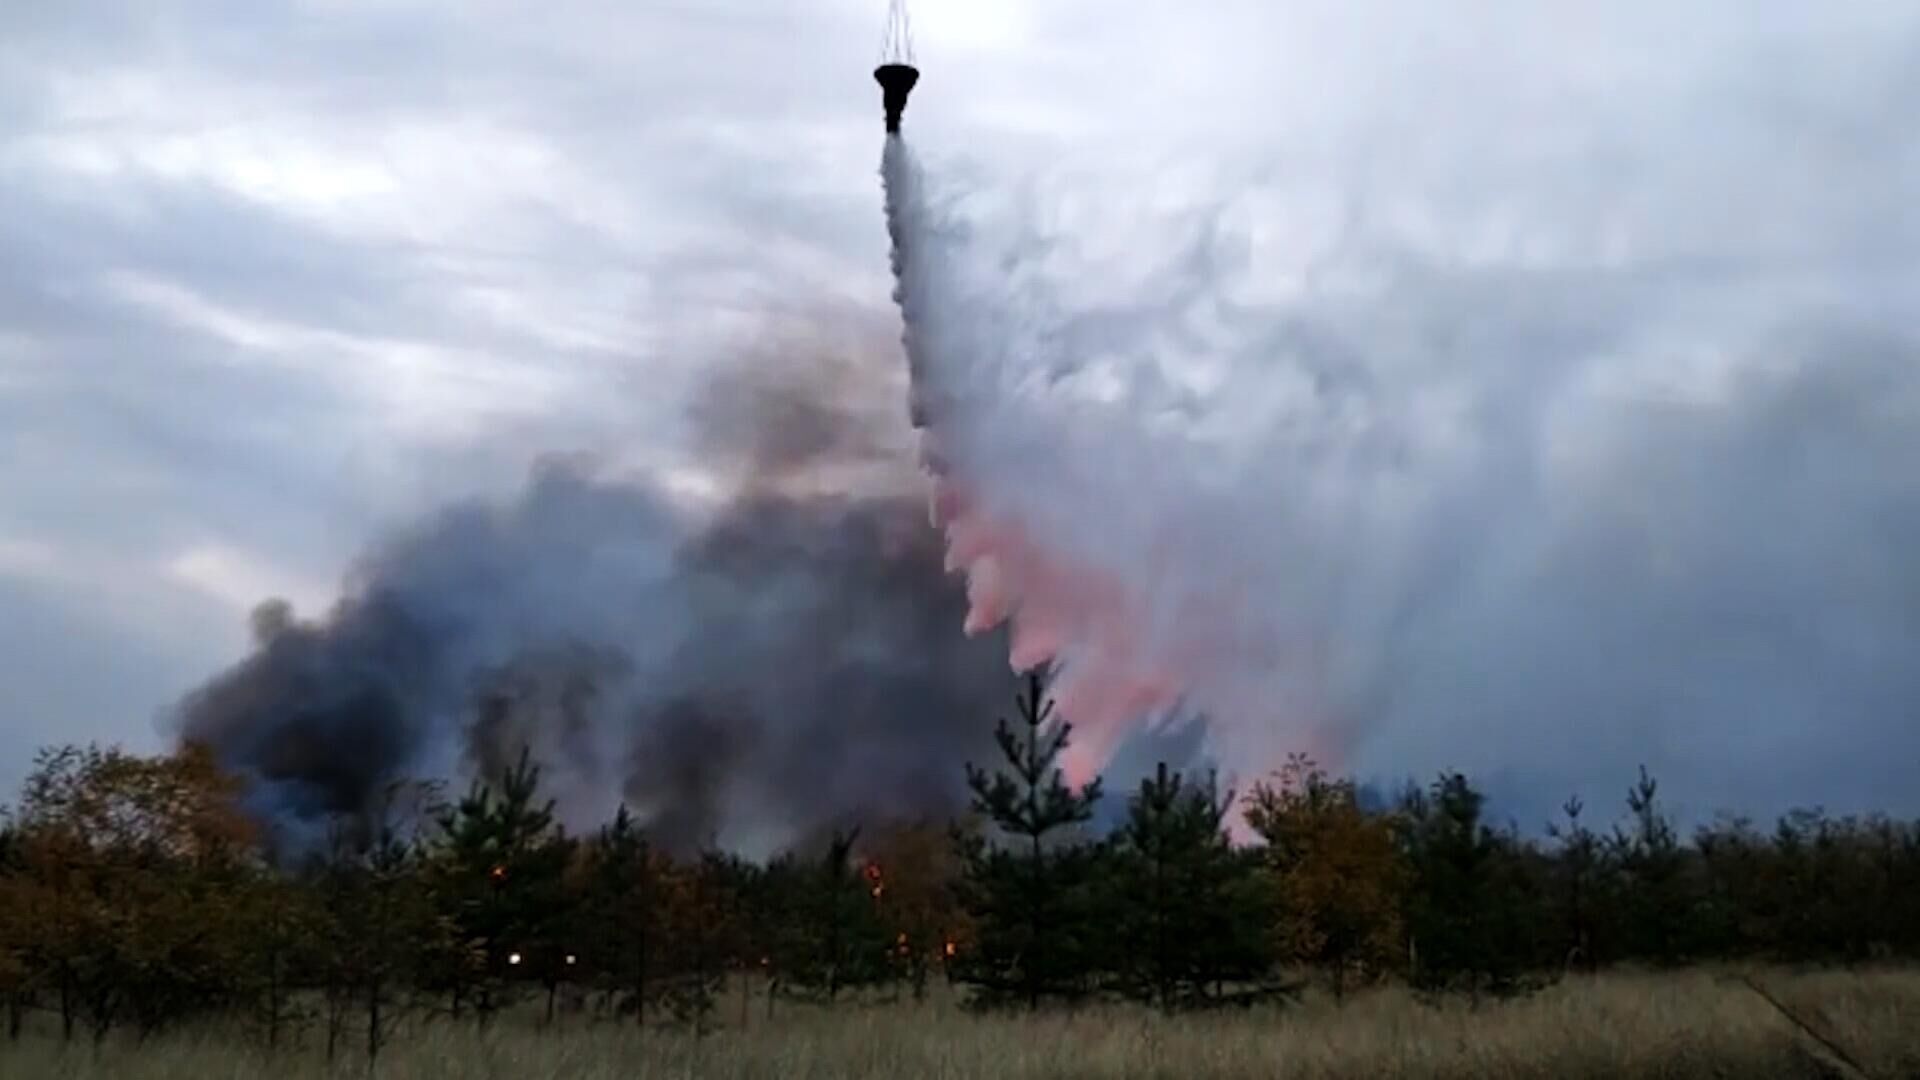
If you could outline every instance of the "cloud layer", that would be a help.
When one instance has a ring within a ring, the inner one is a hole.
[[[977,245],[1019,256],[1001,275],[1034,287],[1000,309],[1012,331],[1041,326],[1034,367],[994,378],[1058,380],[1038,418],[1068,421],[1079,445],[1180,473],[1254,571],[1296,584],[1273,601],[1326,650],[1315,669],[1356,765],[1388,774],[1455,764],[1498,775],[1548,801],[1575,785],[1608,800],[1643,756],[1699,803],[1896,803],[1907,796],[1885,762],[1912,759],[1914,597],[1910,398],[1920,222],[1907,209],[1920,169],[1909,109],[1920,89],[1920,19],[1903,3],[1618,3],[1571,10],[1500,0],[1426,13],[1402,4],[1220,0],[1201,15],[1159,4],[924,0],[914,6],[925,80],[907,123]],[[247,596],[275,592],[318,611],[357,551],[448,501],[513,492],[541,453],[585,450],[692,490],[710,484],[685,410],[713,356],[824,309],[886,315],[885,242],[873,165],[880,115],[869,79],[883,6],[848,2],[509,6],[442,3],[110,4],[83,1],[0,13],[0,507],[0,626],[34,628],[0,672],[19,692],[0,763],[54,737],[153,739],[152,713],[246,648]],[[1103,491],[1099,471],[1030,488]]]

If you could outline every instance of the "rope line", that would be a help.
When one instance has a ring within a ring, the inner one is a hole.
[[[880,47],[880,62],[913,65],[915,61],[910,19],[904,0],[890,0],[888,18]]]

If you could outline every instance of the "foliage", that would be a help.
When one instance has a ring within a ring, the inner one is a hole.
[[[1391,821],[1362,811],[1352,782],[1330,779],[1306,757],[1290,757],[1273,784],[1257,784],[1247,799],[1246,823],[1266,842],[1265,854],[1278,912],[1274,941],[1280,955],[1292,962],[1317,967],[1327,974],[1337,998],[1343,995],[1350,980],[1368,981],[1391,971],[1402,952],[1402,872]]]
[[[446,805],[432,785],[398,781],[367,806],[342,814],[303,860],[267,844],[246,809],[246,788],[199,745],[148,758],[95,746],[44,750],[0,826],[0,1001],[10,1038],[38,1022],[65,1040],[150,1039],[201,1021],[224,1020],[271,1049],[304,1045],[378,1061],[401,1031],[442,1013],[488,1021],[522,999],[545,1025],[581,1009],[630,1029],[672,1026],[696,1035],[746,1022],[756,986],[770,1017],[778,1000],[826,1008],[885,995],[937,998],[942,973],[977,1007],[1024,1007],[1118,996],[1171,1012],[1272,997],[1300,967],[1316,970],[1338,1001],[1359,986],[1402,979],[1424,995],[1510,996],[1538,990],[1570,971],[1719,961],[1854,964],[1920,956],[1912,899],[1920,889],[1920,826],[1798,810],[1765,827],[1733,817],[1681,834],[1663,809],[1658,784],[1642,769],[1615,823],[1595,828],[1576,799],[1539,842],[1485,822],[1485,798],[1462,773],[1446,773],[1384,812],[1363,807],[1353,785],[1298,757],[1242,798],[1163,766],[1131,795],[1123,824],[1103,838],[1088,828],[1101,784],[1069,788],[1057,763],[1070,738],[1035,675],[997,728],[999,767],[965,766],[972,811],[962,822],[876,822],[758,864],[718,850],[667,853],[627,809],[579,842],[562,831],[528,753]],[[1227,826],[1237,807],[1257,842],[1232,844]],[[735,979],[740,1010],[721,1007]]]
[[[1263,942],[1266,905],[1257,891],[1256,865],[1232,850],[1224,826],[1234,793],[1219,794],[1211,773],[1203,787],[1160,764],[1154,777],[1143,780],[1113,846],[1109,865],[1115,877],[1105,892],[1116,901],[1113,919],[1125,948],[1117,966],[1119,992],[1167,1011],[1216,1003],[1222,986],[1260,982],[1269,965]]]
[[[649,1005],[657,999],[656,973],[660,970],[664,898],[671,867],[624,805],[584,852],[585,896],[576,926],[578,975],[597,984],[617,1014],[631,1014],[638,1025],[646,1025]]]
[[[448,980],[456,1012],[469,1001],[483,1024],[531,983],[553,988],[564,978],[576,949],[562,938],[571,910],[566,875],[575,847],[554,823],[552,800],[537,802],[540,772],[525,749],[516,764],[503,771],[492,786],[476,780],[465,797],[438,816],[439,832],[431,857],[441,915],[455,927],[468,950],[457,963],[439,969]]]
[[[879,911],[885,892],[885,877],[879,862],[856,863],[852,854],[859,832],[835,832],[821,857],[796,880],[788,902],[797,902],[806,913],[801,922],[806,929],[794,938],[802,947],[789,951],[785,968],[789,993],[831,1005],[843,991],[875,985],[890,979],[893,942]]]
[[[906,981],[916,1001],[926,998],[935,971],[945,969],[962,944],[973,941],[972,924],[951,886],[962,870],[948,830],[929,821],[897,824],[878,830],[867,845],[868,857],[864,873],[889,945],[891,976]]]
[[[1086,994],[1095,946],[1089,894],[1098,854],[1093,846],[1061,835],[1071,827],[1088,821],[1102,790],[1097,778],[1077,792],[1068,787],[1056,762],[1068,743],[1072,725],[1061,721],[1050,725],[1054,702],[1044,698],[1045,678],[1034,672],[1016,703],[1021,726],[1018,732],[1003,716],[994,733],[1005,769],[991,773],[969,761],[965,769],[975,811],[997,827],[1002,843],[994,843],[980,832],[962,832],[955,837],[964,868],[960,884],[962,903],[975,923],[974,940],[956,966],[959,980],[973,988],[975,1003],[986,1007],[1020,1002],[1036,1010],[1043,998],[1073,998]]]

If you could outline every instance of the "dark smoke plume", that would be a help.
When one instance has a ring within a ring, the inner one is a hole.
[[[663,842],[683,849],[713,840],[746,851],[794,843],[848,818],[952,812],[963,800],[961,761],[991,752],[991,723],[1012,698],[1004,639],[963,636],[964,588],[943,572],[943,544],[927,521],[885,356],[870,363],[836,358],[755,357],[714,380],[691,411],[702,463],[722,477],[727,494],[707,504],[674,495],[654,479],[618,476],[589,462],[558,458],[538,466],[524,492],[502,504],[471,502],[445,508],[363,556],[330,613],[308,623],[273,601],[255,615],[255,651],[181,701],[174,720],[180,737],[205,741],[255,781],[257,810],[289,837],[311,836],[330,816],[361,812],[395,778],[492,775],[530,746],[565,819],[582,828],[602,820],[623,800],[652,825]]]

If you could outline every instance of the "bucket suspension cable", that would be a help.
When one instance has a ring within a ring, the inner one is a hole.
[[[904,0],[890,0],[888,18],[882,41],[880,63],[885,64],[901,64],[909,66],[915,65],[910,19]]]

